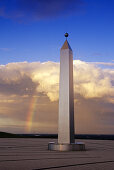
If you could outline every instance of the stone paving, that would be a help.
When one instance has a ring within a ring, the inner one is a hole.
[[[114,170],[114,141],[108,140],[75,140],[78,141],[85,142],[86,146],[86,151],[61,152],[52,151],[48,151],[48,143],[57,141],[56,139],[30,138],[32,139],[22,138],[0,138],[0,170],[43,170],[47,169],[56,170],[56,169],[60,170]]]

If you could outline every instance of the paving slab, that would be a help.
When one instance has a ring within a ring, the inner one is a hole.
[[[80,141],[85,143],[86,147],[86,151],[74,151],[68,152],[52,151],[48,151],[48,143],[51,142],[57,142],[57,140],[55,139],[39,138],[24,138],[1,138],[0,141],[0,170],[38,170],[50,169],[53,170],[59,169],[64,170],[114,170],[114,141],[108,140],[76,140],[76,143]]]

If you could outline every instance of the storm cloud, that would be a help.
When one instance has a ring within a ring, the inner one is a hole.
[[[84,4],[84,0],[9,0],[11,1],[5,0],[0,0],[0,16],[8,18],[18,19],[27,20],[39,20],[43,19],[52,18],[60,16],[68,16],[79,12],[83,6]]]
[[[30,63],[26,62],[18,63],[10,63],[6,65],[1,65],[0,68],[0,129],[4,131],[15,132],[15,133],[19,132],[34,133],[32,132],[41,133],[57,133],[58,106],[59,92],[59,63],[49,61],[44,63],[36,62]],[[114,69],[101,68],[97,65],[93,63],[89,63],[82,61],[78,60],[74,60],[74,95],[75,117],[75,127],[77,133],[113,133],[114,129],[113,120],[114,122]],[[35,105],[35,109],[31,131],[27,132],[27,122],[30,111],[31,103],[32,105],[34,100],[38,99]]]

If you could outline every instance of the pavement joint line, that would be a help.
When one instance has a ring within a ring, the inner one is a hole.
[[[88,165],[99,164],[112,163],[114,162],[114,161],[103,161],[101,162],[91,162],[79,164],[77,164],[66,165],[58,166],[49,167],[45,168],[47,167],[43,168],[33,169],[34,170],[40,170],[53,169],[65,168],[66,166],[66,168],[69,167],[82,166]]]
[[[32,147],[37,148],[42,148],[45,146],[43,145],[42,147],[40,146],[6,146],[0,147],[0,149],[2,149],[7,148],[5,149],[10,148],[34,148]]]
[[[66,159],[70,158],[68,159],[75,158],[102,158],[100,156],[98,157],[99,156],[95,157],[87,156],[89,157],[85,156],[86,157],[80,156],[77,156],[73,157],[65,157],[61,159]],[[0,155],[0,156],[7,157],[12,157],[10,156],[14,157],[12,156],[16,157],[15,156],[17,157],[22,156],[20,157],[25,156],[23,157],[28,156],[29,158],[29,155]],[[51,158],[54,159],[60,159],[58,158]],[[43,159],[47,159],[49,158],[45,158]],[[2,161],[1,159],[0,162]],[[64,154],[63,156],[65,156]],[[49,159],[51,159],[50,157]],[[31,155],[30,154],[30,156],[31,156]],[[34,155],[33,154],[33,156],[34,156]],[[36,156],[36,155],[35,154],[35,156]]]
[[[71,158],[67,157],[65,158],[47,158],[33,159],[24,159],[10,160],[0,160],[0,164],[2,162],[8,162],[21,161],[31,161],[42,160],[46,160],[59,159],[75,159],[80,158],[78,159],[83,158],[99,158],[97,157],[69,157]]]

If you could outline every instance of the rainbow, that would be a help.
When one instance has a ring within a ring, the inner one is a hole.
[[[29,111],[27,115],[27,122],[26,127],[26,131],[30,133],[32,128],[32,124],[34,115],[36,111],[36,106],[38,98],[37,96],[32,96],[30,103]]]

